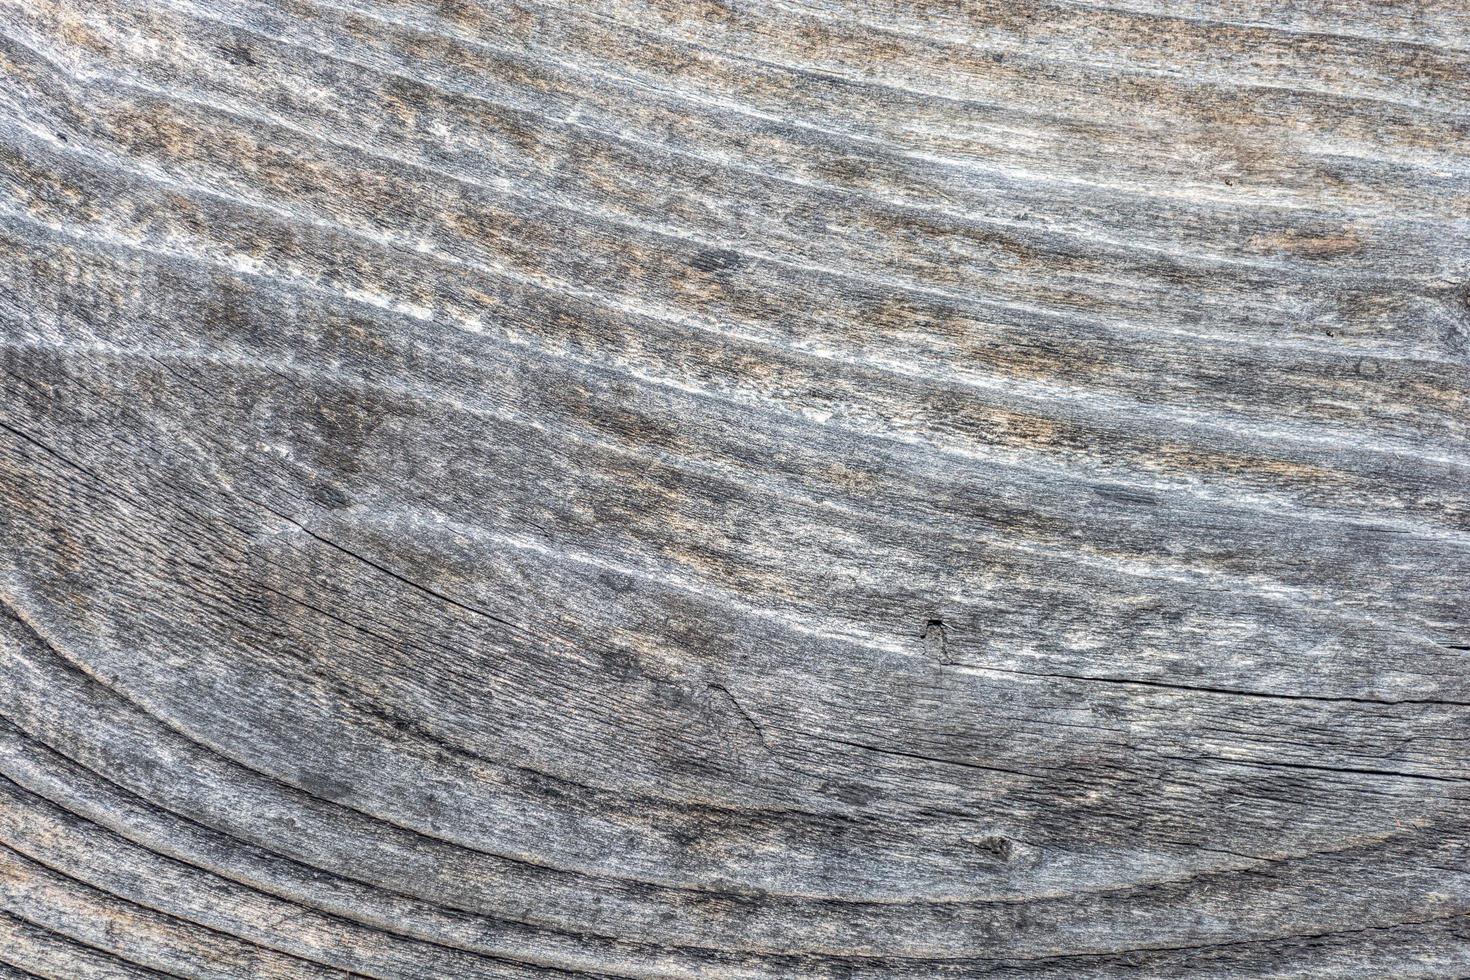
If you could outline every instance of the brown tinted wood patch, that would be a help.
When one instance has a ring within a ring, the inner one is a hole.
[[[1470,961],[1470,7],[1447,0],[947,0],[0,0],[0,977],[731,978],[1466,977]]]

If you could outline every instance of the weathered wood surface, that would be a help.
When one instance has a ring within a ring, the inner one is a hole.
[[[1003,1],[0,0],[0,776],[0,976],[732,977],[1470,976],[1470,432],[1470,7],[1456,0]]]

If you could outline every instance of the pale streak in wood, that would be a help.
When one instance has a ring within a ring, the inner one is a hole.
[[[1450,0],[1012,2],[308,0],[0,0],[0,977],[687,977],[1470,976],[1470,478],[1470,14]]]

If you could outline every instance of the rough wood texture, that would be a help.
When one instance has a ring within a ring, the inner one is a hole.
[[[1470,8],[1458,0],[773,0],[0,0],[0,965],[0,977],[1046,977],[1113,976],[1448,977],[1470,975],[1470,405]]]

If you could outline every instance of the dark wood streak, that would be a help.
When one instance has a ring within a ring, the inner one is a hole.
[[[689,977],[1462,976],[1470,974],[1470,49],[1470,17],[1457,2],[786,0],[438,0],[0,1],[0,977]]]

